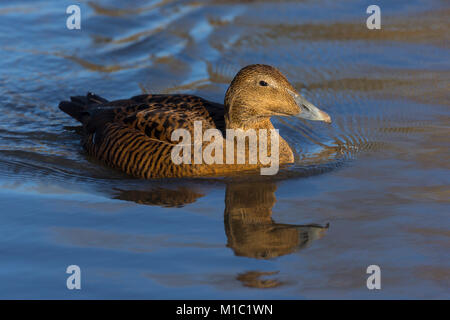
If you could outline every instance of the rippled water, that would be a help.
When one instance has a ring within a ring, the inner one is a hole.
[[[71,1],[18,1],[0,4],[0,276],[1,298],[450,298],[449,226],[450,198],[449,148],[450,8],[446,1],[381,1],[382,30],[368,30],[365,25],[367,1],[133,1],[81,1],[81,30],[67,30],[65,10]],[[78,124],[56,108],[59,101],[91,91],[113,100],[147,92],[162,93],[189,92],[220,102],[232,77],[243,66],[254,63],[272,64],[282,70],[298,90],[333,117],[332,126],[293,119],[274,119],[282,134],[296,150],[296,164],[274,177],[245,177],[238,179],[204,179],[143,181],[131,178],[88,159],[80,148]],[[66,266],[78,264],[82,271],[82,291],[66,290]],[[382,290],[370,292],[366,287],[366,267],[372,264],[381,266]]]

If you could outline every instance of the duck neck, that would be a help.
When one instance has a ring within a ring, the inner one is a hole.
[[[271,122],[269,117],[265,117],[253,118],[249,117],[241,116],[236,117],[231,114],[225,114],[225,119],[226,129],[238,129],[247,130],[252,129],[257,131],[260,129],[270,130],[271,129],[275,129]],[[294,157],[293,152],[288,143],[277,133],[279,141],[279,159],[280,163],[291,163],[294,161]]]
[[[272,129],[274,128],[269,118],[268,117],[260,118],[252,118],[248,116],[242,115],[237,116],[228,114],[229,115],[225,115],[225,121],[226,129],[239,129],[246,130],[253,129],[257,130],[258,129]]]
[[[226,129],[240,129],[244,130],[253,129],[273,129],[273,126],[271,122],[269,117],[262,117],[255,114],[254,112],[238,99],[234,98],[230,98],[230,94],[227,93],[224,104],[225,112],[224,117]]]

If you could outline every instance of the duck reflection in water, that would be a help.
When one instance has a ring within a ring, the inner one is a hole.
[[[276,184],[272,182],[239,182],[229,181],[226,186],[224,219],[225,231],[228,240],[227,246],[233,250],[235,255],[259,259],[268,259],[290,254],[307,246],[313,241],[322,237],[329,226],[322,226],[314,224],[300,225],[276,223],[272,218],[272,209],[276,201],[275,193],[276,189]],[[166,207],[180,207],[194,202],[205,195],[191,188],[182,186],[175,189],[163,188],[156,188],[150,191],[126,190],[116,189],[118,193],[114,198],[150,205],[156,205]]]
[[[276,201],[275,192],[277,186],[273,183],[266,183],[262,184],[255,183],[229,184],[226,188],[224,222],[228,242],[227,246],[233,249],[234,253],[238,256],[242,256],[259,259],[269,259],[292,253],[307,246],[313,241],[322,237],[328,226],[322,226],[314,224],[306,225],[297,225],[277,223],[272,220],[272,209]]]

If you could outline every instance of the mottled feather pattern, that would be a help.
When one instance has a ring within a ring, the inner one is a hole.
[[[223,106],[192,95],[141,95],[125,100],[119,100],[108,102],[97,96],[88,93],[84,106],[79,105],[88,116],[83,120],[84,128],[83,146],[88,154],[110,166],[121,170],[136,177],[145,178],[195,176],[214,174],[218,171],[233,171],[206,165],[175,165],[171,159],[171,151],[175,143],[170,140],[173,130],[181,128],[188,130],[193,137],[194,121],[201,121],[204,130],[210,128],[217,128],[223,132],[225,127]],[[79,97],[71,100],[80,102]],[[219,167],[231,166],[225,164]]]
[[[62,101],[59,108],[83,124],[84,132],[83,145],[88,154],[112,167],[137,177],[145,178],[211,176],[240,174],[244,171],[253,171],[263,166],[260,156],[250,159],[249,137],[245,143],[245,150],[239,150],[235,138],[233,150],[234,158],[233,163],[216,164],[194,163],[193,141],[196,121],[201,121],[203,131],[210,129],[217,129],[222,133],[221,141],[223,155],[222,162],[229,162],[225,131],[229,129],[256,130],[274,130],[270,117],[283,115],[301,117],[312,120],[331,122],[329,115],[315,107],[298,94],[282,73],[275,68],[267,65],[254,64],[244,67],[236,74],[225,95],[225,105],[208,101],[197,96],[182,94],[169,95],[159,94],[145,94],[122,100],[108,101],[90,92],[86,97],[71,97],[71,101]],[[272,134],[267,131],[267,137],[271,137],[264,145],[267,155],[274,155],[276,172],[279,164],[293,163],[294,158],[293,152],[288,143],[276,133],[274,137],[279,147],[276,154],[272,152]],[[191,164],[176,165],[172,160],[172,150],[178,143],[189,144],[191,149]],[[191,141],[171,141],[172,133],[177,129],[184,129],[190,131]],[[259,139],[257,134],[254,139],[257,149],[255,153],[261,154]],[[244,163],[237,164],[238,154],[244,158]],[[203,141],[202,151],[211,141]]]

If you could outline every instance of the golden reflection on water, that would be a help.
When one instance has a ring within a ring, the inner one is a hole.
[[[244,286],[248,287],[257,288],[275,288],[283,285],[283,282],[276,279],[266,278],[280,273],[276,271],[272,272],[248,271],[237,276],[237,280],[241,282]]]
[[[274,222],[272,218],[272,209],[276,201],[275,193],[276,187],[275,183],[257,184],[253,183],[243,184],[228,184],[226,189],[225,202],[224,224],[228,240],[227,246],[233,249],[234,253],[238,256],[242,256],[259,259],[269,259],[292,253],[305,247],[315,240],[320,239],[328,228],[317,225],[300,225],[282,224]]]
[[[245,182],[247,183],[229,181],[226,186],[225,196],[224,227],[227,240],[226,246],[232,250],[236,256],[265,260],[291,254],[304,248],[325,235],[329,225],[323,226],[316,224],[301,225],[278,223],[272,219],[272,209],[276,202],[276,183]],[[123,250],[129,250],[135,252],[150,252],[159,246],[186,246],[190,245],[173,242],[165,237],[116,234],[103,231],[66,228],[53,228],[53,232],[57,237],[59,242],[67,242],[80,247],[96,247]],[[130,201],[145,205],[168,207],[180,207],[193,203],[204,195],[204,194],[187,187],[165,188],[158,187],[148,191],[114,189],[115,199]],[[246,287],[265,288],[273,288],[281,286],[283,282],[275,277],[280,271],[266,272],[255,270],[237,274],[236,279]],[[208,244],[197,244],[201,247]]]
[[[93,1],[88,1],[88,4],[97,14],[102,15],[114,17],[118,17],[126,15],[135,15],[144,13],[144,12],[152,10],[159,7],[173,2],[173,0],[165,0],[154,3],[156,4],[151,5],[134,8],[132,7],[125,9],[113,8],[109,8],[101,5]]]
[[[229,182],[226,187],[225,196],[224,224],[227,237],[227,247],[232,249],[235,255],[259,259],[269,259],[289,254],[306,247],[314,241],[323,237],[328,227],[314,224],[304,225],[283,224],[274,222],[272,218],[272,209],[276,202],[276,183],[240,182]],[[147,205],[155,205],[167,207],[180,207],[194,202],[205,194],[184,187],[173,189],[157,188],[150,191],[126,190],[119,190],[115,198]]]

